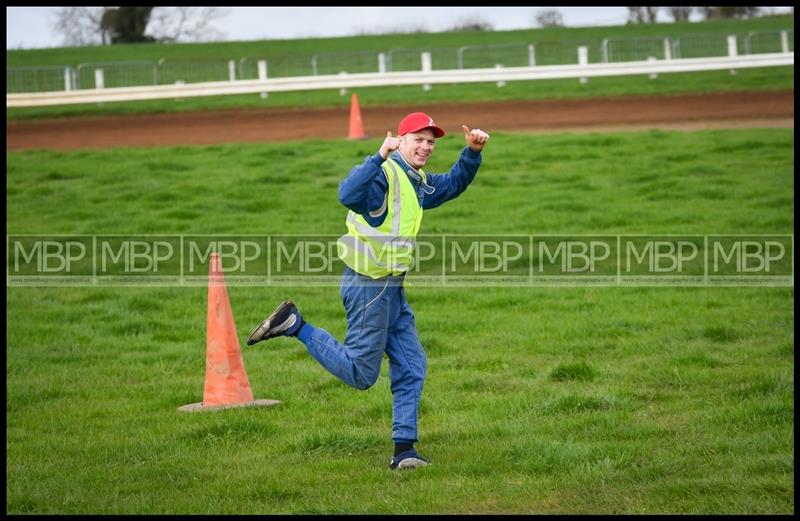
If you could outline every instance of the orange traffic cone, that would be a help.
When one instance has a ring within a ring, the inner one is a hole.
[[[351,104],[349,126],[349,132],[348,139],[365,139],[365,134],[363,128],[361,114],[357,94],[353,93],[351,97]]]
[[[230,305],[220,260],[218,253],[212,253],[209,276],[207,326],[206,365],[206,373],[203,402],[182,406],[178,410],[187,412],[249,406],[267,406],[281,403],[275,400],[254,400],[253,395],[245,369],[237,335],[232,311]]]

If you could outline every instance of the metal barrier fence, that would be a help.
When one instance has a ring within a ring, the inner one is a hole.
[[[750,32],[744,38],[745,53],[749,54],[779,52],[793,52],[793,30],[785,31],[759,32]]]
[[[434,84],[474,83],[497,82],[499,87],[507,81],[517,81],[577,78],[583,83],[592,77],[636,75],[648,75],[652,78],[661,73],[692,72],[715,70],[794,66],[794,53],[767,53],[748,55],[731,54],[727,56],[710,58],[692,58],[611,63],[588,63],[588,49],[582,46],[578,49],[579,65],[565,65],[433,70],[426,66],[422,71],[408,71],[377,73],[357,73],[345,75],[328,75],[250,80],[209,82],[178,85],[154,85],[134,87],[30,93],[7,94],[6,108],[142,100],[259,93],[263,97],[272,92],[278,92],[390,86],[421,85],[427,90]],[[430,64],[430,53],[424,53],[426,63]]]
[[[36,67],[19,67],[7,68],[7,93],[22,92],[38,92],[66,90],[74,90],[76,88],[74,77],[74,69],[68,66],[57,65],[56,66]]]
[[[486,45],[482,46],[474,45],[461,47],[456,51],[458,68],[484,68],[499,65],[512,67],[523,66],[536,66],[535,51],[535,44],[504,44],[502,45]]]
[[[81,89],[104,88],[150,85],[156,84],[158,80],[157,63],[150,61],[130,61],[128,62],[116,62],[84,63],[77,66],[76,70],[76,88]],[[103,73],[97,73],[100,69]],[[102,86],[97,85],[102,82]]]
[[[174,60],[84,63],[74,68],[67,65],[39,67],[7,67],[7,93],[19,93],[155,85],[326,75],[348,73],[419,71],[428,67],[435,70],[575,64],[579,62],[578,48],[586,47],[586,63],[608,63],[657,59],[661,60],[729,56],[733,44],[737,55],[783,52],[793,52],[793,28],[783,31],[761,32],[733,35],[722,33],[684,35],[679,38],[664,37],[610,38],[599,40],[569,40],[437,48],[392,48],[385,52],[372,51],[319,53],[312,55],[290,55],[241,58],[237,60],[195,61]]]
[[[670,59],[677,58],[677,41],[667,38],[653,37],[651,38],[625,39],[604,39],[601,46],[602,61],[605,63],[627,61],[634,61],[645,60],[652,57],[659,59]]]
[[[213,81],[225,81],[231,79],[231,60],[225,61],[179,61],[162,59],[158,63],[158,81],[154,84],[195,83]],[[234,80],[235,78],[235,62],[233,62],[234,72]]]
[[[457,69],[456,48],[452,47],[438,48],[429,47],[425,48],[393,48],[388,51],[388,67],[391,72],[410,71],[418,71],[423,69],[421,55],[425,52],[430,53],[431,59],[431,68],[437,70]]]
[[[726,56],[729,51],[726,35],[712,34],[697,34],[684,37],[676,41],[675,54],[675,58],[689,58]],[[740,38],[737,38],[737,50],[739,50],[738,45]]]
[[[536,65],[553,65],[574,64],[578,63],[578,48],[582,47],[586,47],[588,52],[588,63],[602,63],[601,40],[570,40],[568,41],[554,41],[540,42],[535,44]]]
[[[312,76],[336,74],[342,72],[353,73],[376,72],[380,72],[381,60],[379,55],[384,55],[383,62],[383,72],[387,72],[385,53],[381,53],[376,51],[368,52],[342,52],[320,53],[313,55],[310,60],[312,71]]]
[[[273,78],[280,78],[313,75],[311,56],[305,55],[284,55],[280,56],[249,57],[241,59],[241,79],[258,79],[258,61],[267,60],[268,66],[268,77]]]

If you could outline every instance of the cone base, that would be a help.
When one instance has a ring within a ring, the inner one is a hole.
[[[277,400],[263,399],[259,399],[251,402],[247,402],[231,404],[208,406],[203,404],[203,402],[185,405],[178,408],[177,410],[181,412],[188,412],[211,411],[221,410],[233,408],[256,407],[266,407],[280,404],[281,402]]]

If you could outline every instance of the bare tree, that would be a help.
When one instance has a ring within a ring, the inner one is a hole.
[[[535,16],[535,20],[538,26],[543,28],[550,27],[559,27],[563,26],[563,17],[560,11],[556,10],[542,10]]]
[[[668,7],[667,9],[670,14],[675,22],[684,22],[688,21],[692,13],[695,9],[694,7]]]
[[[627,24],[655,23],[659,7],[647,6],[641,7],[628,7],[629,13]]]
[[[226,34],[219,30],[212,24],[220,18],[228,15],[229,11],[215,7],[156,7],[153,11],[147,30],[148,34],[160,42],[195,41],[213,41],[222,39]]]
[[[701,7],[700,11],[708,20],[721,19],[729,19],[733,18],[744,19],[757,17],[761,12],[761,8],[754,6],[715,6],[711,7]]]
[[[111,44],[110,32],[103,27],[103,18],[108,8],[100,7],[73,6],[60,8],[56,11],[53,29],[63,37],[63,43],[67,46],[81,46],[101,44]]]
[[[116,8],[108,8],[103,15],[101,22],[101,29],[110,33],[112,44],[123,43],[136,43],[151,42],[155,39],[145,33],[153,7],[147,6],[123,6]]]
[[[148,12],[149,17],[139,17],[146,25],[141,41],[175,42],[180,41],[211,41],[220,39],[226,35],[212,25],[216,20],[228,14],[227,10],[214,7],[156,7]],[[150,8],[134,8],[90,7],[80,6],[78,7],[64,7],[56,11],[54,30],[63,35],[64,44],[69,46],[102,45],[125,41],[119,38],[123,18],[119,16],[122,9],[152,9]]]

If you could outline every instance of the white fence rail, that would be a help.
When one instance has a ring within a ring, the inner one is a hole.
[[[486,82],[575,78],[705,71],[794,65],[794,52],[707,58],[697,58],[588,64],[491,68],[452,70],[440,70],[313,76],[249,80],[224,81],[188,84],[164,85],[34,93],[7,94],[7,108],[90,103],[196,97],[207,96],[366,87]]]

